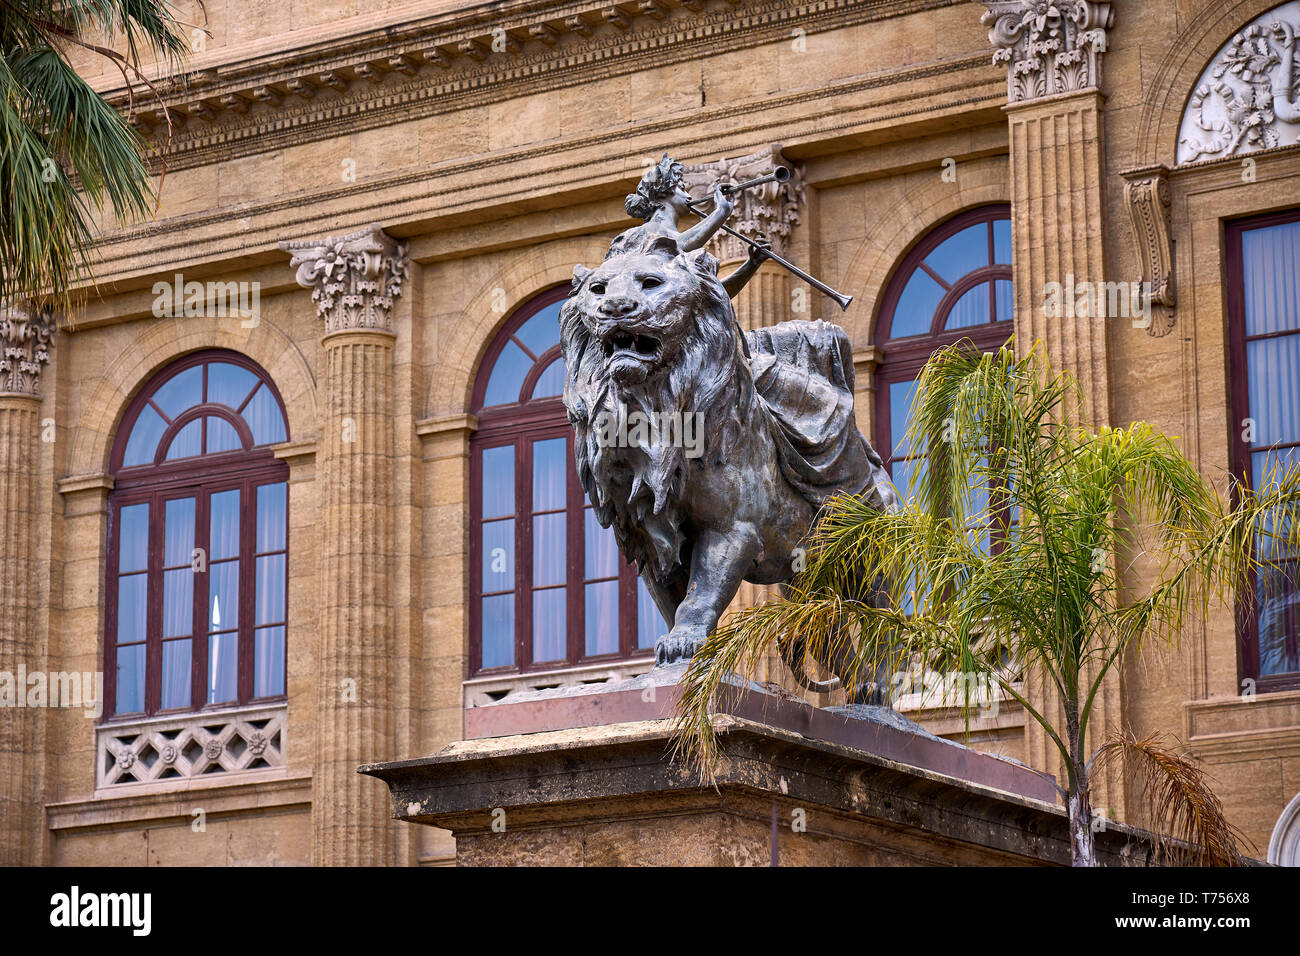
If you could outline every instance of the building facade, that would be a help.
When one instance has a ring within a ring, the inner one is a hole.
[[[465,712],[520,690],[644,673],[661,622],[587,507],[573,474],[554,316],[577,263],[596,264],[627,221],[622,199],[665,150],[684,163],[691,188],[789,166],[791,181],[746,195],[733,222],[854,299],[846,311],[769,262],[735,301],[747,329],[797,317],[838,321],[853,341],[858,420],[903,486],[911,463],[899,441],[915,376],[932,349],[965,336],[984,346],[1041,341],[1054,364],[1077,374],[1097,424],[1156,423],[1222,488],[1231,472],[1259,481],[1300,442],[1300,2],[1267,0],[986,0],[675,0],[265,4],[209,0],[186,80],[130,101],[112,67],[88,56],[77,63],[167,157],[156,219],[103,232],[97,290],[73,316],[8,312],[3,323],[0,672],[11,677],[0,719],[0,854],[6,861],[63,864],[453,863],[449,836],[392,822],[384,785],[354,773],[358,764],[432,752],[463,736]],[[1208,767],[1229,815],[1274,862],[1300,855],[1300,614],[1287,573],[1260,580],[1250,614],[1224,605],[1186,631],[1179,647],[1135,656],[1104,690],[1099,728],[1172,731]],[[1055,772],[1055,753],[1014,706],[980,711],[969,742]],[[1093,802],[1113,818],[1141,823],[1137,797],[1115,776],[1101,781]],[[904,699],[936,733],[963,736],[956,711],[916,693]],[[746,252],[731,239],[712,247],[724,266]],[[1122,555],[1135,588],[1147,570],[1140,555]]]

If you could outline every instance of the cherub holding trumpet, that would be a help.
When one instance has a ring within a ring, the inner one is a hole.
[[[731,195],[737,188],[721,183],[714,186],[712,197],[713,209],[706,215],[700,213],[682,185],[683,166],[665,153],[660,162],[644,174],[635,191],[626,198],[625,208],[629,215],[642,220],[644,224],[627,230],[613,240],[606,258],[644,245],[656,237],[667,236],[676,239],[681,252],[690,252],[702,248],[715,233],[726,228],[725,223],[735,209]],[[751,240],[749,257],[741,266],[721,281],[729,297],[734,298],[770,255],[768,240]],[[685,231],[680,228],[680,217],[687,213],[701,216],[700,221]]]

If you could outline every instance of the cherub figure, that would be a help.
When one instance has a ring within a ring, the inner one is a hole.
[[[683,231],[680,227],[680,219],[683,214],[701,215],[691,208],[692,199],[682,186],[683,165],[665,154],[659,163],[644,174],[635,192],[626,197],[625,208],[629,215],[642,220],[644,224],[624,231],[612,242],[606,258],[644,247],[657,236],[674,237],[681,252],[691,252],[702,248],[734,211],[734,205],[724,184],[715,185],[712,197],[713,209],[691,228]],[[721,282],[729,297],[734,298],[756,272],[766,257],[767,240],[759,239],[759,247],[751,246],[747,260]]]

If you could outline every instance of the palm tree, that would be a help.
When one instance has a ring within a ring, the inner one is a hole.
[[[141,70],[143,54],[150,53],[166,71],[178,70],[189,50],[184,27],[164,0],[0,0],[0,231],[0,302],[21,299],[66,309],[72,302],[72,290],[90,277],[95,215],[109,206],[118,222],[149,215],[154,198],[143,139],[74,69],[66,55],[71,48],[89,49],[118,66],[129,87],[137,84],[155,90]],[[100,36],[112,38],[125,53],[91,41]]]
[[[678,753],[709,777],[717,749],[709,712],[719,690],[773,647],[798,634],[815,660],[845,653],[868,678],[900,659],[993,682],[1043,728],[1063,761],[1073,863],[1095,866],[1089,780],[1100,764],[1121,759],[1138,776],[1165,846],[1189,848],[1199,863],[1238,862],[1240,831],[1228,824],[1200,769],[1155,737],[1118,733],[1090,755],[1084,741],[1105,675],[1146,640],[1175,642],[1189,617],[1236,593],[1238,583],[1280,570],[1271,555],[1297,552],[1300,468],[1273,469],[1256,493],[1237,481],[1227,504],[1164,433],[1148,423],[1093,430],[1081,424],[1082,396],[1072,377],[1054,374],[1037,348],[1018,361],[1009,345],[985,355],[961,343],[936,353],[921,374],[905,447],[915,452],[911,499],[895,513],[879,513],[854,495],[832,499],[810,537],[808,564],[779,599],[738,612],[715,631],[689,666],[675,727]],[[1010,677],[1033,672],[1059,697],[1065,720],[1053,722]],[[1159,566],[1152,584],[1136,590],[1125,583],[1119,562],[1140,556]],[[874,582],[894,599],[888,608],[865,598],[862,582]],[[969,714],[974,702],[968,692],[961,703]]]

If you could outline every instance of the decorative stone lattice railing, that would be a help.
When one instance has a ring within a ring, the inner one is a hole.
[[[151,718],[134,722],[103,725],[97,728],[97,788],[111,788],[125,785],[214,776],[283,767],[286,704],[272,706]]]
[[[499,703],[513,693],[598,684],[613,683],[638,677],[648,673],[655,667],[653,657],[604,665],[586,665],[548,672],[540,672],[484,678],[473,678],[463,683],[465,709]]]

